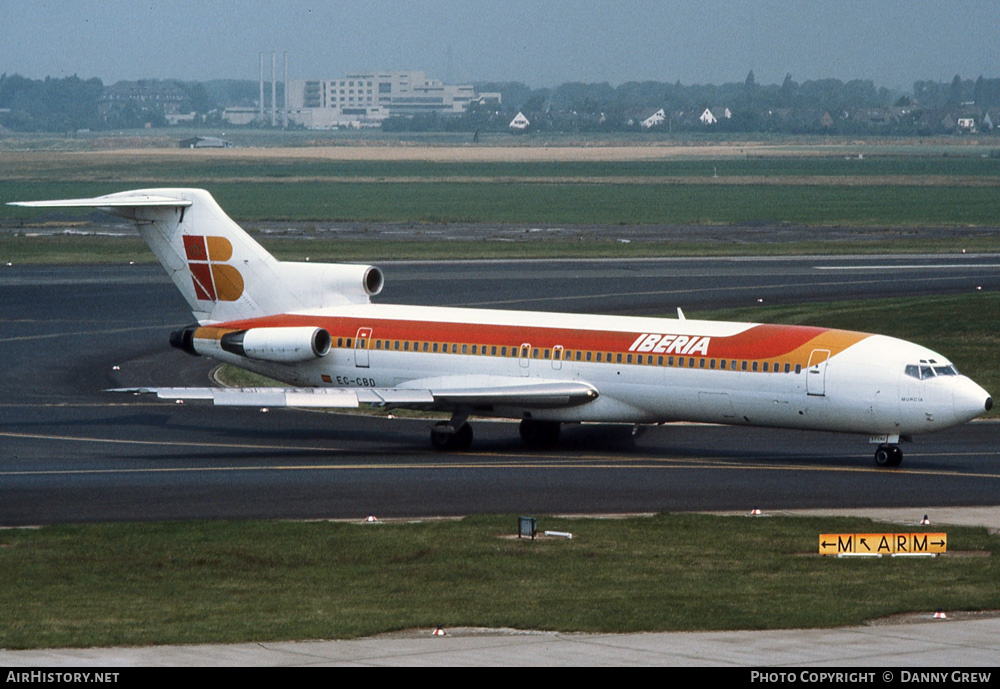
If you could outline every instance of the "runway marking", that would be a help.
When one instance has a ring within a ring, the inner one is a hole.
[[[768,283],[759,285],[731,286],[723,288],[711,287],[619,292],[611,292],[583,295],[551,296],[470,302],[458,302],[454,306],[469,307],[479,307],[538,302],[565,302],[617,297],[661,296],[706,293],[721,291],[728,293],[737,292],[757,292],[776,289],[785,290],[804,287],[816,287],[843,286],[843,282],[798,282],[794,283]],[[896,282],[905,282],[904,278],[857,280],[846,284],[853,285],[873,285]],[[968,276],[925,277],[922,282],[944,282],[968,279]],[[1000,265],[985,266],[1000,269]],[[815,265],[813,269],[824,269]]]
[[[992,269],[996,269],[1000,268],[1000,264],[995,263],[991,264],[937,264],[931,265],[909,264],[871,265],[845,266],[812,266],[816,270],[845,271],[855,270],[859,271],[882,270],[938,270],[961,269],[978,269],[983,268]]]
[[[128,327],[95,330],[64,332],[45,334],[0,338],[0,343],[39,340],[69,337],[78,337],[82,336],[130,332],[148,330],[157,326],[132,326]]]
[[[795,471],[837,473],[863,473],[889,477],[908,476],[925,476],[1000,479],[1000,474],[916,469],[885,469],[876,467],[818,466],[795,464],[756,463],[751,459],[744,460],[720,457],[691,458],[662,456],[610,458],[605,456],[548,457],[530,454],[496,453],[463,453],[448,455],[455,458],[469,457],[494,459],[490,462],[444,461],[433,460],[412,462],[317,464],[288,464],[120,469],[76,469],[0,471],[0,477],[132,474],[225,472],[248,471],[335,471],[433,469],[639,469],[665,470],[702,469],[760,471]],[[344,448],[303,446],[171,441],[156,441],[0,432],[0,437],[36,440],[169,447],[342,453],[353,452]],[[976,456],[987,452],[946,453],[941,456]]]

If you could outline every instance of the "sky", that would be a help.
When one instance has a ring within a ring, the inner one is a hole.
[[[278,80],[282,78],[284,52],[288,52],[290,79],[325,79],[365,70],[420,70],[444,82],[520,81],[536,89],[573,81],[612,84],[648,80],[686,84],[742,82],[752,69],[758,84],[780,84],[787,73],[797,82],[827,78],[872,80],[879,87],[909,91],[916,80],[950,82],[957,73],[964,79],[1000,77],[1000,4],[994,0],[781,0],[385,0],[1,0],[0,5],[0,72],[33,78],[77,76],[101,78],[104,83],[150,78],[202,81],[225,78],[258,80],[260,52],[265,52],[265,78],[269,79],[271,52],[277,52]]]

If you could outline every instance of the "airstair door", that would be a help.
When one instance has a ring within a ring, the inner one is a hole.
[[[807,375],[807,395],[814,396],[825,396],[825,382],[827,363],[830,357],[830,350],[820,349],[816,349],[811,352],[806,373]]]
[[[358,368],[369,368],[369,352],[372,329],[368,327],[358,328],[356,337],[354,350],[355,354],[355,363]]]

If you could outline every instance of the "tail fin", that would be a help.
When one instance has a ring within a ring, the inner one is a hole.
[[[285,312],[355,303],[367,303],[370,296],[382,291],[383,279],[381,272],[375,267],[337,264],[290,263],[278,261],[229,217],[207,191],[196,189],[149,189],[122,192],[95,198],[14,203],[9,205],[36,207],[91,207],[134,220],[140,233],[186,300],[199,323],[208,324],[277,314]]]

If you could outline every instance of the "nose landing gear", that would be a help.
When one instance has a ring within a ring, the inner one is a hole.
[[[894,467],[899,466],[903,458],[903,454],[901,450],[897,445],[884,444],[879,446],[874,455],[875,463],[881,467]]]

